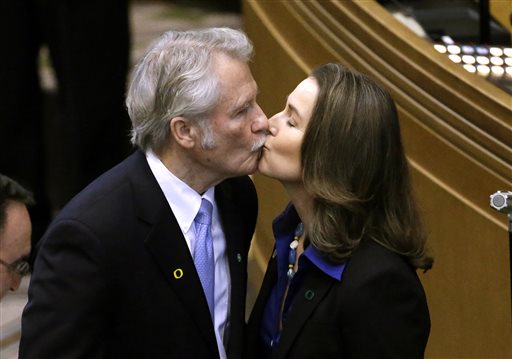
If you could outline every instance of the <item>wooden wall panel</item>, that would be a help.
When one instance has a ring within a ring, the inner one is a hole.
[[[512,2],[508,0],[490,0],[490,12],[493,17],[504,27],[510,31],[512,31]]]
[[[420,276],[426,290],[432,317],[432,331],[427,350],[427,358],[512,358],[512,323],[509,255],[506,216],[489,209],[489,195],[497,190],[512,190],[512,97],[482,78],[468,73],[434,50],[431,43],[414,35],[374,1],[265,1],[245,0],[244,5],[244,26],[255,46],[256,54],[252,68],[260,89],[259,102],[269,116],[281,109],[289,92],[319,63],[339,62],[372,76],[389,90],[397,103],[407,155],[411,165],[415,190],[430,233],[430,245],[436,260],[433,270]],[[270,225],[273,217],[283,209],[287,201],[285,193],[276,181],[255,174],[261,204],[255,240],[252,247],[251,290],[256,292],[273,245]]]

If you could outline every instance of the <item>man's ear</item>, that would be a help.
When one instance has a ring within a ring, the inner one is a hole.
[[[171,119],[169,124],[172,138],[177,143],[181,146],[185,148],[192,148],[196,142],[198,138],[198,131],[197,126],[194,125],[193,121],[185,117],[179,116]]]

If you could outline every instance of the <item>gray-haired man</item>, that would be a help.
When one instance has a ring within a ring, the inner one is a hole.
[[[182,32],[168,32],[154,42],[134,70],[126,102],[132,122],[132,141],[139,149],[127,159],[92,183],[68,204],[50,226],[40,243],[29,291],[29,301],[23,314],[20,358],[240,358],[243,346],[247,255],[257,216],[257,199],[253,184],[246,175],[255,171],[268,126],[266,117],[256,101],[257,87],[248,66],[253,47],[242,32],[225,28]],[[212,204],[211,235],[213,241],[214,285],[213,302],[209,305],[194,260],[198,238],[194,220],[203,201]]]

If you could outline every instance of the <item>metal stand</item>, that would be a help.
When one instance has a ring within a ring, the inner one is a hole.
[[[511,212],[509,213],[508,214],[508,223],[509,243],[509,254],[510,272],[510,276],[511,300],[511,306],[512,304],[512,212]]]
[[[490,206],[494,209],[501,213],[507,214],[508,221],[509,245],[509,252],[510,274],[511,302],[512,306],[512,191],[498,191],[491,195],[490,196]]]

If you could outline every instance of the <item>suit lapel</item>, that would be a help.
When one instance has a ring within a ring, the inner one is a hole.
[[[229,310],[230,315],[229,322],[230,322],[229,339],[227,350],[228,356],[233,357],[240,357],[242,349],[241,344],[243,341],[243,328],[239,325],[245,322],[245,300],[247,269],[247,251],[246,247],[249,243],[245,243],[243,229],[240,220],[240,209],[234,205],[235,202],[230,198],[231,194],[226,186],[220,185],[216,187],[216,198],[226,242],[226,247],[231,283],[231,304]]]
[[[299,333],[307,320],[312,314],[315,309],[323,299],[336,280],[329,277],[313,266],[305,275],[305,277],[300,289],[297,293],[293,301],[293,306],[291,310],[286,324],[282,332],[277,354],[276,358],[285,358]]]
[[[249,318],[247,326],[246,351],[246,358],[261,358],[262,356],[261,328],[263,320],[263,314],[271,293],[277,281],[277,257],[273,254],[268,263],[266,271],[260,288]]]
[[[263,314],[265,307],[267,303],[272,290],[276,284],[278,276],[277,271],[277,257],[273,254],[270,259],[268,263],[266,272],[265,272],[263,280],[255,302],[248,322],[248,326],[251,331],[249,334],[259,337],[260,329],[263,318]],[[253,338],[248,338],[249,342],[253,340]],[[275,254],[275,247],[274,252]]]
[[[138,173],[134,175],[132,189],[135,196],[137,205],[136,209],[140,225],[140,235],[144,240],[145,244],[161,271],[167,282],[181,300],[183,306],[190,314],[215,356],[219,355],[208,305],[189,250],[180,228],[157,182],[148,166],[143,153],[139,153],[139,162],[137,166]]]
[[[190,314],[193,318],[205,340],[209,345],[214,353],[218,353],[218,350],[213,329],[213,325],[205,296],[190,253],[177,222],[171,214],[172,220],[168,217],[164,220],[159,221],[152,229],[146,239],[145,244],[160,268],[162,273],[169,284],[181,300],[183,307],[187,309]]]

